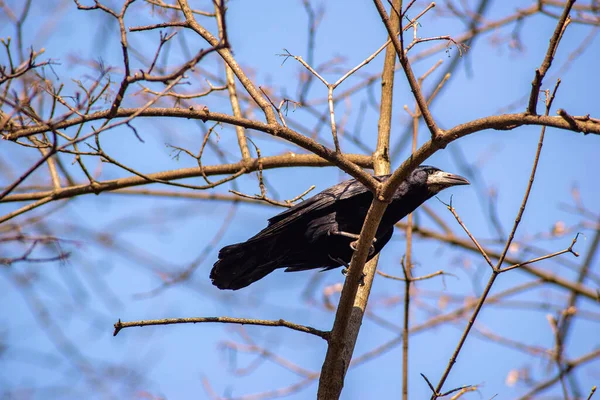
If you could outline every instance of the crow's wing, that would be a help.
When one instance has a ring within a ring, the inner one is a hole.
[[[344,200],[366,192],[368,190],[359,182],[354,179],[342,182],[325,190],[306,200],[292,207],[269,219],[270,225],[283,221],[291,222],[294,220],[314,211],[321,210],[332,206],[337,201]]]
[[[248,241],[265,238],[282,232],[281,231],[297,223],[301,223],[314,216],[315,212],[321,212],[327,209],[334,210],[334,207],[339,206],[339,202],[350,199],[363,195],[370,195],[370,193],[364,185],[355,179],[351,179],[340,183],[329,188],[302,202],[274,216],[268,220],[268,226]],[[387,176],[374,177],[379,180],[384,180]]]

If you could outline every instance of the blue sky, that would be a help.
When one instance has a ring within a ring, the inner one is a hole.
[[[31,398],[81,398],[90,390],[90,381],[73,360],[90,363],[113,395],[126,394],[143,398],[144,391],[167,399],[206,398],[203,378],[221,395],[243,395],[281,388],[302,379],[267,360],[246,376],[232,374],[232,353],[223,350],[222,343],[244,343],[236,327],[211,324],[132,328],[112,338],[112,324],[118,319],[129,320],[222,315],[253,318],[289,320],[326,330],[331,326],[334,314],[323,307],[320,294],[326,286],[344,280],[338,270],[319,274],[314,306],[301,297],[313,273],[275,273],[240,292],[220,292],[209,283],[208,274],[220,246],[244,240],[266,225],[266,219],[280,211],[270,206],[241,204],[236,208],[231,227],[209,252],[189,281],[151,295],[147,294],[161,285],[161,274],[179,272],[203,252],[231,210],[231,203],[105,194],[79,197],[48,217],[57,237],[76,240],[71,259],[65,264],[17,264],[1,272],[0,289],[2,303],[11,305],[0,319],[6,351],[1,359],[0,386],[27,396],[26,388],[36,388]],[[540,65],[556,21],[546,15],[527,19],[520,30],[523,51],[511,50],[506,42],[514,25],[482,36],[460,61],[449,82],[433,104],[432,112],[442,129],[495,113],[529,93],[534,69]],[[576,184],[587,207],[597,213],[600,196],[596,176],[600,146],[597,136],[548,129],[530,202],[517,237],[550,253],[568,247],[573,235],[551,240],[532,240],[530,235],[549,231],[558,220],[572,227],[583,220],[560,206],[573,203],[571,191]],[[234,56],[259,85],[271,88],[277,96],[296,96],[300,64],[277,56],[285,50],[306,58],[307,18],[300,1],[233,1],[229,3],[227,19]],[[71,77],[87,81],[93,70],[75,64],[75,58],[94,59],[116,68],[112,79],[120,80],[120,47],[115,25],[99,12],[81,12],[71,2],[34,2],[24,35],[26,46],[44,47],[65,90],[75,90]],[[460,151],[485,179],[484,190],[496,190],[498,214],[505,231],[509,231],[523,196],[539,135],[539,127],[524,127],[510,131],[489,131],[473,134],[437,153],[426,162],[452,172],[462,172],[455,157]],[[323,2],[325,13],[316,37],[315,66],[341,55],[345,59],[325,78],[334,81],[385,42],[386,33],[371,2]],[[144,144],[125,128],[103,134],[105,151],[145,173],[194,166],[196,161],[182,157],[175,161],[167,144],[197,150],[204,134],[199,122],[183,120],[150,119],[134,121]],[[528,390],[522,382],[511,388],[504,383],[509,370],[528,366],[537,380],[554,366],[472,335],[444,388],[481,384],[478,397],[516,398]],[[439,310],[439,303],[427,296],[428,291],[479,295],[490,273],[480,256],[422,239],[414,246],[417,276],[444,269],[456,276],[420,282],[413,323],[426,321],[425,304]],[[459,338],[466,320],[411,336],[409,388],[412,398],[423,398],[430,393],[419,372],[437,382]],[[598,67],[600,49],[597,39],[559,76],[562,82],[552,113],[561,107],[575,115],[600,116]],[[399,397],[401,392],[401,346],[397,346],[380,357],[349,371],[342,399]],[[487,306],[477,321],[488,330],[535,346],[552,347],[553,337],[544,311]],[[280,328],[245,327],[254,342],[311,371],[319,371],[327,347],[322,340]],[[267,171],[266,177],[281,199],[292,198],[314,184],[317,192],[348,177],[333,168],[299,168]],[[452,194],[454,206],[473,234],[484,241],[495,236],[474,186],[447,190],[438,197],[447,202]],[[360,137],[372,149],[376,142],[377,111],[364,91],[335,106],[339,123],[347,111],[347,130],[361,126]],[[403,294],[403,284],[376,277],[371,303],[375,314],[401,325],[402,304],[387,305],[386,300]],[[566,346],[568,358],[575,358],[597,347],[598,321],[577,320]],[[567,30],[543,89],[552,88],[559,70],[592,29],[572,23]],[[401,107],[415,104],[403,75],[397,73],[391,145],[397,143],[411,119]],[[457,35],[465,29],[459,22],[434,10],[422,18],[418,36]],[[398,335],[366,319],[354,353],[358,357]],[[39,154],[2,140],[0,158],[21,173]],[[399,261],[404,251],[403,235],[398,231],[381,255],[380,269],[401,276]],[[194,52],[207,45],[189,33],[179,33],[169,47],[171,65],[184,61],[183,39]],[[265,156],[301,150],[257,132],[247,132]],[[516,297],[520,300],[564,304],[565,292],[546,287]],[[155,53],[159,32],[129,34],[130,44],[147,57]],[[131,6],[127,27],[157,22],[159,15],[150,16],[150,8],[141,1]],[[525,1],[494,2],[486,16],[494,20],[530,5]],[[238,149],[233,129],[219,128],[218,146],[229,152],[228,161],[236,161]],[[445,65],[458,55],[454,47],[413,65],[419,76],[441,59]],[[598,360],[574,375],[584,392],[598,382]],[[47,309],[66,337],[59,340],[50,325],[37,324],[34,298]],[[501,276],[491,294],[533,279],[519,270]],[[89,167],[106,180],[130,175],[126,172],[88,158]],[[382,55],[338,88],[344,90],[366,75],[380,72]],[[427,202],[459,235],[464,236],[454,219],[435,198]],[[317,120],[301,107],[288,117],[311,129]],[[575,274],[553,260],[537,266],[573,280]],[[197,100],[215,110],[228,111],[228,102],[224,98]],[[239,191],[258,194],[257,180],[238,179]],[[34,274],[30,291],[13,283],[16,274]],[[326,87],[314,81],[308,100],[326,98]],[[585,254],[594,232],[587,230],[575,249]],[[289,399],[314,398],[315,382]],[[248,365],[257,356],[240,354],[235,359],[239,368]],[[26,184],[49,184],[45,171],[29,179]],[[106,247],[96,244],[95,234],[110,236],[114,242]],[[342,150],[355,153],[361,151],[342,135]],[[70,172],[83,183],[85,176],[65,157]],[[192,74],[190,92],[204,82],[204,75]],[[214,57],[203,66],[215,73],[223,71]],[[204,165],[220,163],[215,152],[207,152]],[[396,168],[410,152],[404,148],[391,164]],[[597,311],[597,305],[582,299],[579,304],[584,310]],[[1,204],[2,215],[23,204]],[[15,36],[10,26],[3,24],[0,36]],[[56,26],[46,17],[53,12],[61,13]],[[80,357],[67,350],[65,339],[79,350]],[[332,143],[325,124],[319,138]],[[197,1],[191,5],[207,10],[211,3]],[[35,212],[38,216],[55,207],[49,204]],[[427,139],[426,129],[420,129],[419,143]],[[7,247],[6,254],[18,254],[18,247]],[[436,226],[419,213],[425,227]],[[415,54],[430,45],[425,44],[412,50]],[[525,110],[524,102],[509,112]],[[230,185],[214,191],[227,194]],[[107,395],[96,387],[98,398]],[[188,182],[202,185],[199,177]],[[561,394],[557,386],[549,395]],[[378,98],[378,84],[371,91]],[[315,106],[324,113],[326,104]]]

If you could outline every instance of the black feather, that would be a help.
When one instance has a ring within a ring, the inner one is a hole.
[[[350,245],[355,239],[330,233],[335,230],[359,235],[373,196],[360,182],[352,179],[331,187],[269,219],[268,226],[245,242],[224,247],[220,250],[218,259],[210,273],[211,282],[220,289],[236,290],[247,286],[279,268],[286,268],[286,271],[300,271],[318,268],[331,269],[350,263],[353,251]],[[444,187],[432,189],[428,183],[429,175],[440,170],[434,167],[420,166],[397,189],[390,204],[385,212],[375,237],[374,250],[369,259],[378,254],[392,236],[394,224],[411,212]],[[463,178],[454,176],[463,180],[445,186],[469,183]],[[374,177],[384,182],[390,175]]]

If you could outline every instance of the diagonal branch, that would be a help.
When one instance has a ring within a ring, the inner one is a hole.
[[[566,28],[570,22],[569,13],[576,0],[568,0],[565,4],[563,11],[552,36],[544,59],[539,69],[536,69],[529,100],[527,112],[534,115],[537,114],[537,105],[539,93],[543,80],[552,63],[555,54],[561,39]]]
[[[277,124],[277,119],[268,101],[263,97],[258,89],[241,68],[228,48],[219,48],[218,53],[232,70],[235,75],[251,97],[262,110],[265,115],[266,119],[269,124]],[[178,0],[178,3],[183,13],[190,28],[196,32],[212,46],[217,47],[220,41],[197,22],[192,10],[189,6],[187,0]]]
[[[527,205],[528,201],[536,174],[545,135],[545,127],[542,127],[529,179],[520,208],[514,221],[513,227],[505,244],[505,246],[497,263],[492,269],[492,274],[489,279],[484,290],[479,299],[477,304],[449,361],[430,399],[435,400],[440,396],[443,386],[455,364],[457,359],[476,320],[488,296],[495,281],[501,272],[501,267],[507,254]],[[554,90],[551,95],[547,92],[546,107],[546,116],[549,113],[557,90],[561,81],[557,81]]]
[[[386,28],[389,36],[392,41],[400,62],[404,71],[412,92],[419,107],[419,110],[422,114],[425,122],[430,131],[432,140],[437,140],[443,133],[437,126],[430,111],[425,98],[418,84],[411,66],[403,47],[394,27],[381,1],[382,0],[374,0],[375,5]]]

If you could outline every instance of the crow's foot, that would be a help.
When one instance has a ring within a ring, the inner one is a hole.
[[[343,274],[346,274],[343,271],[347,270],[349,268],[349,264],[347,262],[340,258],[336,257],[332,257],[332,256],[328,254],[328,258],[333,261],[340,264],[340,265],[345,267],[342,271]]]
[[[336,228],[332,228],[326,233],[329,235],[335,235],[347,237],[353,239],[358,240],[358,239],[360,235],[358,234],[351,233],[342,231],[338,231]]]
[[[353,239],[355,239],[356,240],[352,242],[351,241],[350,246],[353,251],[357,251],[357,243],[360,236],[361,235],[342,231],[337,231],[339,230],[335,229],[331,229],[326,233],[329,235],[336,235],[346,237]],[[371,256],[375,251],[374,245],[378,239],[374,238],[373,237],[373,241],[369,249],[369,256]]]
[[[362,272],[361,277],[359,282],[360,286],[364,286],[365,285],[364,278],[367,276],[363,273]],[[347,276],[348,272],[348,268],[346,267],[341,270],[343,271],[341,271],[344,276]]]
[[[356,251],[357,249],[358,240],[350,243],[350,246],[353,251]],[[372,243],[369,249],[369,256],[373,255],[375,251],[375,248],[373,244]],[[375,237],[373,240],[373,243],[375,243],[376,239]]]

